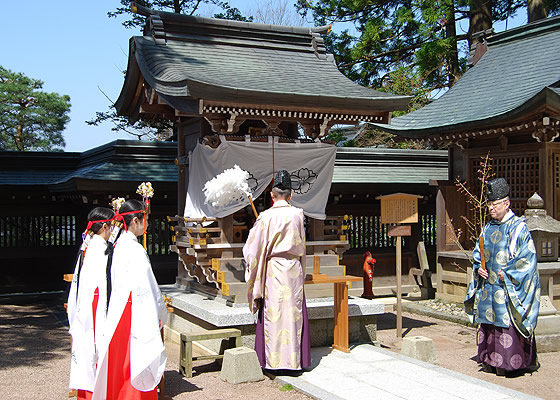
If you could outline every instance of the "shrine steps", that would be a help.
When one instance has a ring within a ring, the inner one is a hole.
[[[228,258],[214,258],[211,263],[211,267],[222,296],[230,301],[237,303],[242,303],[247,302],[247,287],[245,281],[245,263],[242,257],[230,257]],[[319,254],[315,255],[307,255],[305,261],[306,266],[305,271],[306,276],[311,276],[314,272],[314,265],[315,257],[319,257],[320,267],[320,273],[329,276],[339,276],[346,275],[346,265],[339,265],[339,256],[336,254]],[[332,283],[305,285],[306,298],[325,298],[333,296],[333,288]],[[363,284],[360,280],[359,282],[352,282],[348,285],[353,296],[358,292],[361,296]]]

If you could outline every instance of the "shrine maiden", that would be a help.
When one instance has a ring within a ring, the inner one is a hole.
[[[306,249],[303,210],[292,206],[288,202],[291,197],[291,184],[289,172],[282,170],[276,175],[271,195],[274,202],[272,207],[260,214],[250,232],[243,250],[247,268],[245,274],[248,287],[248,301],[252,312],[258,314],[256,332],[255,349],[262,368],[274,370],[282,369],[297,370],[310,366],[310,348],[307,312],[304,293],[305,259]]]
[[[504,178],[499,178],[489,181],[487,187],[487,198],[491,221],[484,227],[481,235],[483,239],[486,270],[481,267],[481,254],[478,242],[473,252],[473,278],[470,283],[465,301],[465,309],[473,322],[480,324],[477,334],[478,354],[478,361],[486,371],[503,375],[523,372],[527,369],[534,369],[538,366],[534,333],[536,327],[540,302],[540,286],[535,247],[530,233],[523,219],[518,217],[510,210],[509,186]]]
[[[146,205],[142,202],[137,200],[128,200],[119,208],[119,220],[123,222],[123,230],[117,239],[110,263],[111,288],[106,325],[103,340],[103,346],[100,350],[99,367],[92,399],[122,400],[149,399],[157,400],[157,386],[165,370],[166,358],[160,330],[167,318],[166,307],[151,267],[146,251],[136,238],[144,233]]]
[[[111,221],[114,215],[113,211],[107,208],[96,207],[88,215],[88,224],[82,246],[79,253],[70,289],[68,301],[68,315],[72,345],[71,370],[69,388],[78,390],[78,399],[90,399],[93,391],[98,357],[97,346],[98,336],[104,329],[107,301],[106,267],[107,263],[107,241],[111,232]]]

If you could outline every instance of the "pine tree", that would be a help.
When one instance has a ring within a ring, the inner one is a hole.
[[[42,81],[30,78],[21,73],[13,72],[0,66],[0,150],[31,151],[62,151],[65,144],[62,133],[69,119],[69,113],[71,105],[69,96],[56,93],[49,93],[41,91],[43,85]]]

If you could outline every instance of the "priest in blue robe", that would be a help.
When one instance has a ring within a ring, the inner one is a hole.
[[[535,246],[530,233],[523,219],[517,216],[510,210],[509,186],[505,178],[496,178],[487,183],[487,205],[492,219],[483,229],[481,235],[483,243],[485,267],[481,265],[480,240],[473,251],[473,272],[465,300],[465,309],[472,322],[480,324],[477,334],[478,354],[478,361],[486,372],[494,372],[499,375],[515,375],[538,369],[534,331],[537,323],[540,301],[540,286]]]

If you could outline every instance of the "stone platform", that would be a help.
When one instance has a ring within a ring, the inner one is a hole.
[[[236,328],[242,331],[242,345],[253,349],[255,334],[255,320],[247,304],[239,304],[229,305],[223,299],[191,290],[182,285],[160,285],[162,293],[170,298],[174,312],[170,313],[166,327],[166,340],[178,342],[180,333],[198,332],[223,328]],[[349,343],[370,343],[376,341],[377,323],[377,315],[384,314],[385,304],[376,300],[368,300],[360,298],[349,298]],[[307,299],[307,306],[310,325],[311,347],[332,346],[334,339],[334,311],[333,298]],[[220,343],[209,341],[203,343],[204,351],[216,352],[220,351]]]

